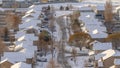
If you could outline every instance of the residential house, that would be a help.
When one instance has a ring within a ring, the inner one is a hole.
[[[29,51],[29,54],[28,52],[26,53],[22,52],[5,52],[3,56],[2,55],[2,60],[6,59],[10,60],[14,63],[20,62],[24,62],[30,64],[34,63],[34,58],[32,57],[35,55],[32,56]],[[32,54],[33,54],[33,53],[32,52]]]
[[[95,54],[97,54],[109,49],[112,49],[112,43],[108,42],[106,43],[102,43],[98,41],[97,40],[94,44],[93,42],[92,50],[94,50]]]
[[[108,36],[106,27],[104,25],[102,22],[98,21],[99,20],[95,18],[95,15],[97,15],[93,12],[81,12],[81,17],[80,15],[79,20],[82,20],[82,23],[83,21],[85,25],[83,26],[86,27],[86,30],[89,35],[90,33],[90,35],[94,40],[98,40],[102,41],[100,40],[104,41],[104,39]]]
[[[95,68],[99,68],[99,65],[101,67],[102,66],[104,68],[108,68],[114,65],[114,62],[112,62],[116,59],[114,58],[120,58],[120,52],[116,50],[110,49],[109,49],[105,51],[96,55],[95,56]]]
[[[3,60],[0,62],[0,67],[3,68],[11,68],[11,67],[14,63],[7,59]]]
[[[4,52],[4,54],[1,59],[3,60],[6,59],[10,60],[14,63],[21,62],[19,61],[23,62],[26,62],[26,58],[25,54],[18,52]]]

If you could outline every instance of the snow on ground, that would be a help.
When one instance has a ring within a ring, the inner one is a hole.
[[[39,67],[43,68],[46,68],[47,65],[49,60],[52,58],[51,54],[47,55],[43,58],[47,58],[47,62],[37,62],[36,68],[41,68]]]
[[[62,37],[61,33],[62,35],[62,33],[60,29],[60,27],[55,21],[55,24],[56,28],[55,26],[56,32],[53,33],[54,38],[55,36],[55,41],[60,41]]]
[[[71,14],[73,11],[57,11],[55,12],[56,16],[55,15],[56,19],[58,17]]]
[[[76,57],[76,62],[75,64],[73,60],[71,61],[72,56],[71,58],[68,58],[68,62],[70,66],[71,65],[72,68],[85,68],[84,65],[85,65],[85,61],[86,61],[90,58],[87,56],[78,56],[80,57]],[[88,67],[87,66],[87,68],[88,68]]]
[[[52,54],[51,53],[49,54],[45,55],[47,56],[39,57],[40,56],[37,57],[38,59],[43,58],[47,58],[47,62],[39,62],[38,60],[36,67],[34,68],[47,68],[48,64],[48,63],[52,58]],[[58,53],[57,50],[58,49],[54,50],[53,54],[53,58],[55,59],[53,59],[57,64],[57,57]]]
[[[70,52],[72,52],[73,47],[77,52],[78,53],[84,54],[88,54],[89,52],[89,50],[83,47],[81,51],[80,51],[79,47],[71,46],[70,47],[67,43],[65,47],[64,45],[65,51]]]
[[[34,9],[38,11],[41,10],[42,7],[44,6],[48,6],[49,5],[54,6],[56,10],[58,10],[60,6],[66,6],[72,4],[75,8],[76,6],[78,10],[79,9],[84,6],[91,4],[92,5],[98,5],[96,6],[100,5],[104,5],[105,1],[105,0],[100,1],[102,0],[97,0],[93,2],[93,0],[84,0],[84,2],[80,3],[59,3],[55,4],[57,3],[53,4],[49,4],[37,5],[36,6],[32,5],[31,8],[30,6],[28,10]],[[70,57],[69,59],[68,57],[68,61],[69,65],[71,65],[72,68],[84,68],[84,64],[86,63],[84,63],[87,59],[88,61],[88,56],[78,56],[80,57],[76,57],[76,65],[73,60],[72,62]],[[55,41],[60,41],[62,37],[61,33],[62,35],[62,33],[60,29],[60,27],[56,22],[55,24],[56,28],[56,32],[53,33],[55,34],[53,34],[55,38]],[[68,50],[66,51],[72,52],[72,48],[75,48],[79,54],[79,52],[82,53],[88,53],[88,50],[84,49],[81,51],[80,51],[78,47],[74,47],[67,45],[65,46],[65,50]],[[56,15],[56,17],[62,16],[65,15],[71,14],[73,11],[55,11]],[[47,68],[46,67],[48,63],[49,62],[42,62],[38,62],[38,64],[36,68],[41,68],[39,67],[43,68]],[[81,14],[82,15],[87,17],[82,18],[84,17],[80,18],[84,20],[85,23],[87,21],[83,19],[85,18],[89,20],[93,14],[89,13],[87,15]],[[47,58],[47,61],[49,61],[52,57],[50,53],[49,55],[48,55],[45,57],[43,58]],[[67,38],[69,38],[68,32],[70,31],[67,29],[66,28],[67,34]],[[57,60],[57,53],[59,52],[54,52],[56,56],[55,61]],[[96,21],[91,19],[91,22],[89,21],[87,22],[93,23],[95,23],[92,21]],[[90,29],[89,24],[85,25]],[[65,56],[71,56],[69,55],[71,54],[67,55]],[[101,28],[102,31],[104,28]],[[98,24],[101,25],[101,24],[102,23]],[[97,32],[96,29],[95,32]],[[67,25],[66,23],[65,25]],[[92,30],[94,30],[93,28]],[[99,32],[99,29],[98,30]]]

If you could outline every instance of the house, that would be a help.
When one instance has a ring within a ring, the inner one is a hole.
[[[37,25],[38,24],[42,22],[39,20],[30,20],[26,21],[26,22],[19,25],[19,30],[24,30],[22,29],[28,28],[32,26],[32,27],[36,27]]]
[[[5,59],[0,62],[0,67],[3,68],[11,68],[11,67],[14,63],[7,59]]]
[[[19,30],[21,31],[17,31],[17,33],[15,35],[15,39],[17,39],[27,33],[23,30]]]
[[[79,20],[83,20],[81,21],[84,22],[85,25],[83,26],[86,27],[87,33],[90,34],[91,37],[95,40],[104,40],[104,38],[105,38],[109,35],[105,32],[107,32],[107,30],[105,26],[104,26],[102,22],[98,21],[99,20],[95,18],[95,15],[97,15],[93,12],[81,12],[81,17],[80,15]]]
[[[31,26],[27,28],[26,31],[27,34],[35,34],[36,37],[40,32],[39,29],[40,31],[40,27],[36,26],[37,27]]]
[[[33,51],[33,52],[37,50],[37,47],[33,45],[33,42],[31,41],[24,41],[22,42],[16,42],[16,48],[15,46],[14,51],[19,52],[25,49],[28,50]]]
[[[4,54],[1,58],[2,60],[6,59],[10,60],[14,63],[21,61],[24,62],[26,61],[26,57],[25,54],[18,52],[4,52]]]
[[[23,62],[17,62],[19,63],[15,63],[15,64],[10,67],[12,68],[32,68],[31,65],[32,64],[28,64]]]
[[[114,65],[109,68],[115,68],[115,65]]]
[[[18,52],[5,52],[3,56],[2,55],[2,60],[6,59],[10,60],[14,63],[21,62],[25,62],[30,64],[34,63],[34,59],[30,53],[26,54],[28,53]],[[32,52],[32,54],[33,54],[33,53]]]
[[[107,50],[99,54],[95,55],[95,68],[103,67],[104,68],[108,68],[114,64],[112,61],[114,61],[113,57],[111,56],[113,56],[115,52],[111,49]],[[101,66],[101,64],[102,64],[102,65]]]
[[[94,42],[92,47],[95,53],[96,54],[97,54],[109,49],[112,49],[112,43],[108,42],[106,43],[102,43],[98,41],[95,42],[95,44]]]
[[[28,11],[27,10],[26,14],[35,13],[36,13],[36,10],[32,9]]]
[[[101,67],[108,68],[114,65],[114,62],[113,62],[116,58],[120,58],[120,52],[116,50],[111,49],[107,49],[109,50],[103,51],[103,52],[96,55],[95,56],[95,68],[98,68],[100,64],[100,67],[102,63],[103,66]]]

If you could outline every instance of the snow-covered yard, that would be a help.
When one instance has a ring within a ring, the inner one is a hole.
[[[80,56],[76,57],[76,62],[73,62],[75,61],[70,59],[73,57],[68,58],[68,60],[67,60],[69,64],[69,66],[70,64],[72,68],[85,68],[85,66],[85,65],[87,62],[85,61],[88,61],[89,57],[87,56]],[[93,67],[86,67],[87,68],[95,68]]]

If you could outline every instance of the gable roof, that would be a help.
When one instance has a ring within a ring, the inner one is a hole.
[[[33,34],[26,34],[22,36],[17,39],[17,41],[34,41],[38,40],[38,37]]]
[[[102,57],[103,60],[107,60],[106,59],[111,57],[114,56],[120,56],[120,52],[116,50],[110,49],[109,49],[105,51],[96,55],[95,56],[95,60],[97,60],[102,61],[100,60]]]
[[[13,63],[20,62],[20,61],[25,62],[26,61],[26,57],[25,54],[18,52],[4,52],[4,56],[1,58],[2,60],[7,59],[13,62]]]
[[[105,50],[112,49],[112,43],[108,42],[110,43],[106,43],[96,42],[98,43],[94,43],[93,46],[93,50]]]
[[[29,20],[27,21],[19,25],[19,29],[22,29],[27,28],[31,26],[33,27],[37,27],[37,24],[42,22],[39,20],[30,20],[28,19],[30,18],[26,19]]]
[[[9,62],[9,63],[13,64],[15,63],[8,59],[3,59],[0,63],[1,64],[5,62]]]
[[[95,55],[95,60],[100,60],[102,57],[103,59],[104,60],[114,55],[115,53],[115,51],[111,49],[107,50],[99,54]]]
[[[97,21],[99,20],[95,18],[95,13],[93,12],[81,12],[81,17],[80,15],[79,20],[82,20],[85,24],[85,26],[88,32],[91,36],[93,38],[105,38],[109,35],[106,33],[104,32],[107,32],[106,28],[107,27],[103,26],[103,23],[99,21]]]

